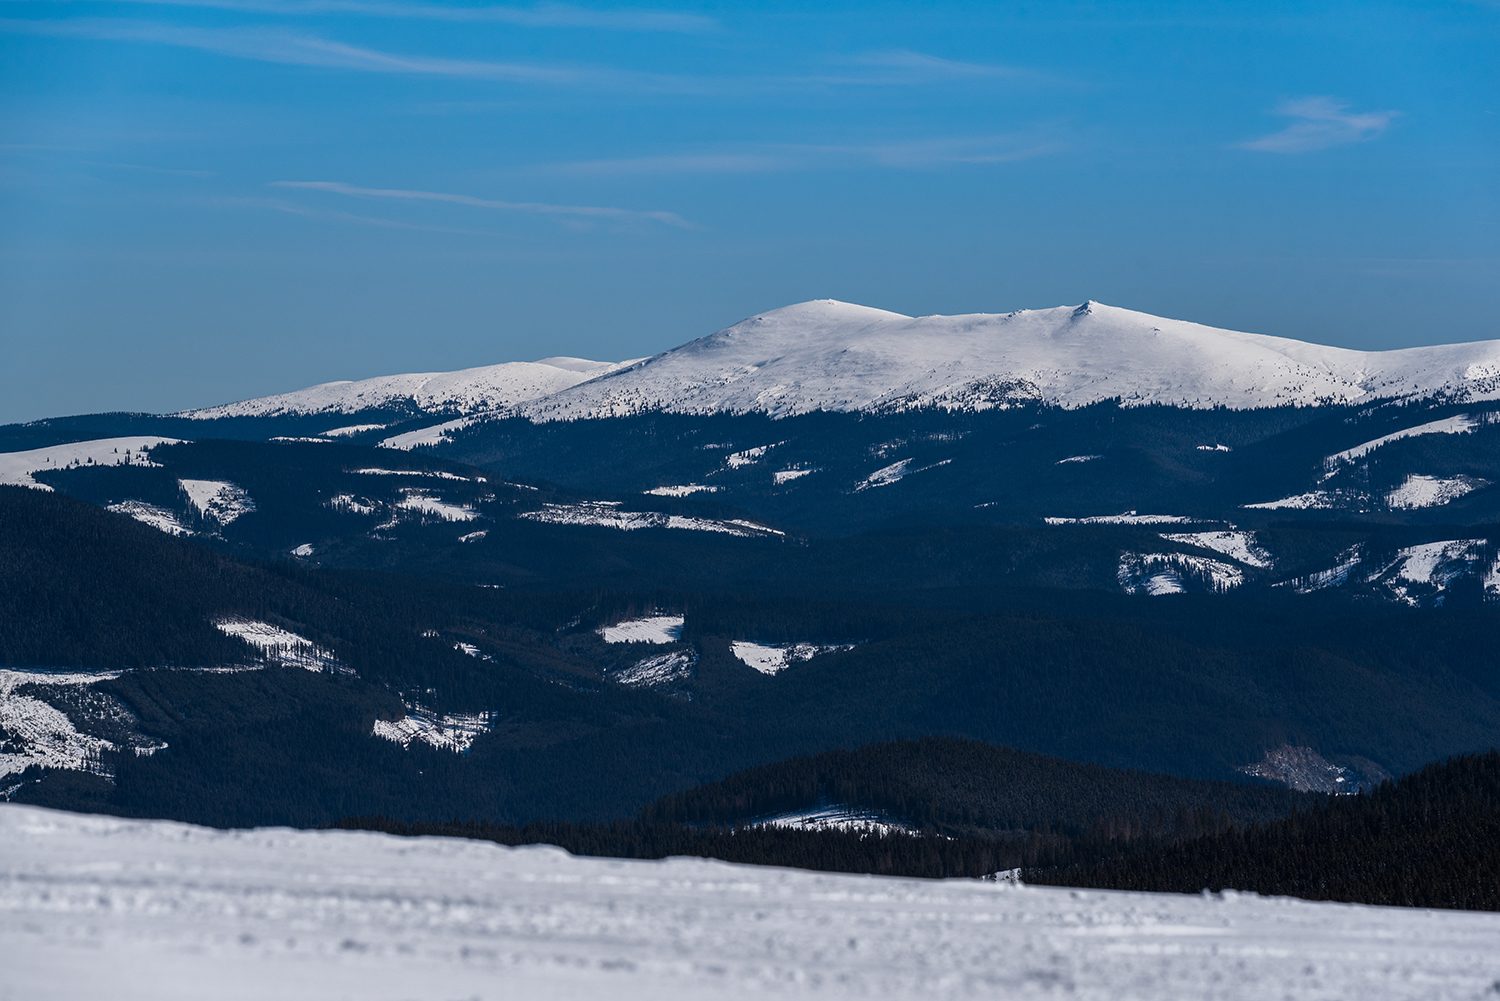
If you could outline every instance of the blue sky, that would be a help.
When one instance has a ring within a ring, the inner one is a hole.
[[[827,296],[914,314],[994,311],[1098,301],[1217,325],[1367,349],[1500,337],[1500,2],[1354,3],[1007,3],[497,6],[381,0],[0,0],[0,422],[117,409],[161,411],[283,391],[322,381],[570,354],[609,359],[651,354],[775,306]]]

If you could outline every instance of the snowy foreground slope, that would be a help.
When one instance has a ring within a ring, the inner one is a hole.
[[[382,999],[859,997],[1287,998],[1482,998],[1500,990],[1500,915],[1372,908],[1228,894],[1221,898],[1064,890],[968,881],[939,882],[813,873],[682,859],[653,862],[573,858],[556,849],[439,839],[402,839],[364,832],[218,831],[170,822],[125,820],[4,805],[0,815],[0,999]]]

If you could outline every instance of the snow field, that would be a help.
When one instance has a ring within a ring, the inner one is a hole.
[[[78,732],[65,713],[36,697],[16,694],[16,688],[25,685],[86,685],[119,677],[120,672],[64,673],[45,671],[0,670],[0,729],[5,735],[0,741],[0,779],[19,774],[32,765],[48,767],[95,771],[100,752],[116,750],[113,742]]]
[[[1244,583],[1244,573],[1239,567],[1209,558],[1180,553],[1123,553],[1117,571],[1117,579],[1123,590],[1130,594],[1143,594],[1156,596],[1186,592],[1195,580],[1204,583],[1212,591],[1221,593],[1239,586]]]
[[[442,1001],[536,998],[662,1001],[780,997],[903,999],[1066,997],[1095,1001],[1380,999],[1438,1001],[1487,997],[1500,976],[1500,914],[1365,907],[1231,894],[1197,896],[1073,890],[974,880],[926,881],[739,866],[699,859],[648,861],[576,858],[548,846],[512,848],[463,839],[404,839],[368,832],[206,829],[183,824],[65,813],[0,804],[0,926],[0,997],[41,1001],[109,999]]]
[[[1438,506],[1449,503],[1489,484],[1487,480],[1462,475],[1447,479],[1415,474],[1407,477],[1400,486],[1386,496],[1386,505],[1392,509],[1407,510]]]
[[[808,643],[780,644],[770,645],[744,641],[733,641],[730,648],[733,655],[748,666],[764,674],[773,675],[793,665],[810,659],[818,654],[840,650],[852,649],[855,644],[823,645]]]
[[[106,510],[119,514],[123,514],[168,534],[176,536],[192,535],[197,534],[180,523],[175,512],[138,500],[128,500],[106,506]]]
[[[907,476],[949,464],[954,460],[947,459],[916,469],[911,468],[913,459],[904,459],[875,471],[866,478],[855,485],[854,492],[861,492],[865,490],[893,485]]]
[[[780,486],[819,471],[819,468],[790,468],[773,472],[773,481],[775,485]]]
[[[409,488],[403,491],[403,499],[394,505],[395,509],[418,512],[422,515],[449,522],[461,522],[476,520],[480,515],[471,508],[449,503],[425,491]],[[390,525],[380,527],[392,527],[394,521]]]
[[[679,498],[702,492],[712,493],[719,491],[721,487],[699,484],[688,484],[672,486],[661,486],[644,491],[648,495]]]
[[[1103,515],[1078,518],[1070,517],[1046,517],[1042,520],[1049,525],[1091,524],[1126,525],[1187,524],[1200,520],[1185,516],[1148,514],[1142,515],[1133,510],[1117,515]]]
[[[419,373],[384,376],[358,381],[336,381],[288,393],[209,408],[186,411],[174,416],[205,420],[228,417],[271,416],[287,414],[354,413],[373,408],[415,408],[426,412],[444,411],[468,414],[492,410],[552,394],[616,369],[616,364],[578,359],[557,359],[541,362],[514,362],[443,373]],[[357,433],[346,427],[325,433]],[[374,428],[355,424],[361,430]]]
[[[690,677],[697,662],[697,654],[690,650],[665,653],[641,659],[632,665],[612,675],[611,680],[628,687],[653,687]]]
[[[31,450],[0,453],[0,485],[18,485],[46,491],[53,489],[33,479],[31,474],[78,465],[131,465],[154,466],[145,451],[160,444],[175,444],[180,440],[155,436],[131,436],[70,443]]]
[[[541,509],[519,513],[516,518],[548,524],[606,527],[624,531],[658,528],[710,532],[745,537],[783,536],[784,532],[743,519],[722,520],[663,514],[658,512],[638,512],[621,510],[619,501],[585,501],[573,504],[544,503]]]
[[[769,311],[615,373],[518,405],[513,411],[536,420],[590,419],[653,411],[684,413],[764,413],[775,417],[823,411],[889,412],[928,408],[973,412],[1040,402],[1072,409],[1114,398],[1129,406],[1164,404],[1194,408],[1308,406],[1445,393],[1456,399],[1484,400],[1500,397],[1500,342],[1493,341],[1364,353],[1277,337],[1214,328],[1095,303],[998,314],[914,317],[833,300],[817,300]]]
[[[780,814],[755,821],[755,825],[789,829],[812,830],[834,830],[882,835],[897,834],[911,834],[913,830],[882,813],[839,805],[832,805],[811,810]]]
[[[230,482],[188,479],[179,479],[177,483],[203,518],[215,521],[222,526],[228,524],[242,515],[256,510],[256,506],[244,489]]]
[[[657,644],[679,643],[685,619],[682,615],[658,615],[622,621],[614,625],[601,627],[596,631],[606,643],[634,643],[641,642]]]
[[[1160,537],[1169,541],[1206,548],[1223,554],[1243,564],[1258,568],[1271,567],[1272,558],[1255,540],[1253,532],[1232,530],[1227,531],[1192,533],[1162,533]]]
[[[490,730],[490,719],[488,713],[443,715],[419,705],[408,705],[408,714],[399,720],[392,721],[376,720],[371,735],[392,741],[405,748],[415,741],[422,741],[438,749],[445,749],[460,753],[466,753],[476,737]],[[472,656],[478,656],[476,647]]]
[[[269,660],[277,661],[287,666],[301,667],[309,671],[346,670],[332,652],[316,645],[306,638],[266,622],[235,616],[215,620],[214,626],[227,635],[239,638],[258,650]]]
[[[1481,425],[1493,423],[1500,419],[1500,413],[1485,413],[1474,415],[1460,415],[1427,423],[1380,437],[1327,457],[1323,461],[1322,481],[1331,478],[1341,467],[1353,463],[1381,447],[1392,442],[1412,437],[1434,434],[1464,434],[1472,432]]]

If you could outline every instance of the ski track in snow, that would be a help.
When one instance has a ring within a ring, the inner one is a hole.
[[[307,1001],[346,997],[369,1001],[544,998],[566,1001],[705,1001],[770,997],[944,999],[1066,996],[1084,1001],[1380,999],[1384,1001],[1469,1001],[1490,995],[1500,975],[1500,914],[1354,906],[1231,893],[1199,896],[1075,890],[970,880],[929,881],[741,866],[699,859],[652,861],[576,858],[548,846],[513,848],[464,839],[400,838],[367,832],[209,829],[176,823],[68,813],[0,804],[0,908],[0,997],[43,1001],[107,998],[125,1001]]]

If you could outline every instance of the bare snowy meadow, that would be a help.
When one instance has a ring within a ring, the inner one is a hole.
[[[1333,998],[1483,998],[1500,993],[1500,914],[1374,908],[1232,894],[1200,897],[1056,889],[959,880],[942,882],[816,873],[677,858],[658,862],[576,858],[549,847],[515,848],[451,839],[404,839],[372,833],[273,829],[219,831],[172,822],[124,820],[6,805],[0,811],[0,998],[388,999],[824,997]]]

